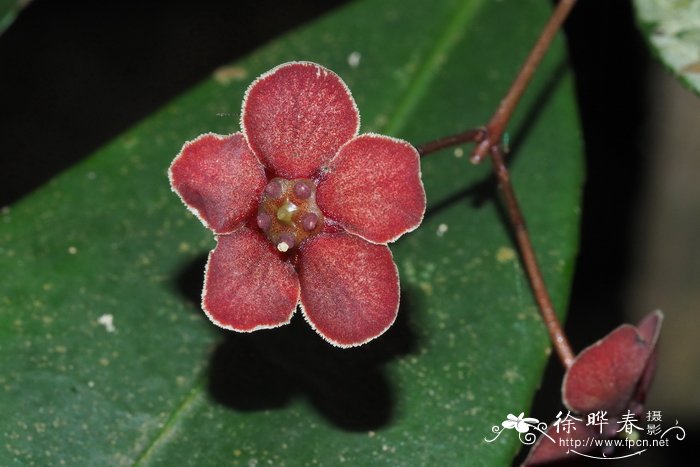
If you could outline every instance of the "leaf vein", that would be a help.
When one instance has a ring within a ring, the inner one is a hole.
[[[182,420],[185,414],[198,404],[205,400],[202,396],[204,391],[204,379],[201,377],[165,422],[160,430],[147,446],[136,459],[132,465],[137,466],[146,465],[152,457],[155,451],[164,443],[168,440]]]
[[[395,135],[399,133],[419,103],[421,98],[426,92],[430,83],[434,78],[451,50],[457,43],[464,32],[465,26],[474,16],[482,5],[482,0],[475,0],[467,2],[463,2],[460,8],[453,16],[437,39],[432,49],[423,60],[414,77],[408,86],[406,91],[396,106],[392,116],[387,122],[381,133]]]

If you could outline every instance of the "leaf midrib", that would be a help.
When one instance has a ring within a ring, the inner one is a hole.
[[[406,91],[396,104],[396,109],[383,128],[382,133],[393,135],[399,134],[409,117],[415,110],[422,97],[426,92],[430,83],[435,77],[441,65],[454,46],[458,42],[459,36],[465,32],[465,24],[471,20],[482,5],[483,0],[474,0],[470,2],[464,2],[456,13],[447,24],[431,49],[416,72]]]
[[[163,425],[161,429],[149,444],[135,460],[133,464],[135,466],[145,465],[151,459],[158,448],[168,441],[170,435],[181,421],[185,414],[189,412],[197,403],[201,403],[204,399],[203,395],[205,388],[204,372],[195,379],[196,383],[190,390]]]

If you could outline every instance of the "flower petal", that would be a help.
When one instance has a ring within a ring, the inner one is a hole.
[[[582,351],[567,372],[562,385],[562,395],[564,404],[572,411],[580,413],[591,413],[600,410],[605,410],[614,414],[619,413],[627,407],[642,376],[651,352],[651,347],[634,326],[626,324],[620,326],[602,339]]]
[[[325,215],[337,221],[347,230],[375,243],[387,243],[395,240],[403,234],[416,228],[422,220],[426,206],[426,199],[421,177],[418,151],[405,141],[374,134],[364,134],[352,140],[341,148],[337,156],[330,162],[327,175],[318,186],[317,203]]]
[[[301,290],[301,304],[304,315],[313,328],[325,339],[332,344],[341,347],[358,346],[379,336],[393,324],[397,316],[399,301],[399,291],[398,272],[390,251],[385,245],[373,245],[355,236],[342,233],[319,235],[311,238],[300,246],[298,267]]]
[[[262,75],[251,84],[245,95],[241,119],[241,126],[253,150],[275,174],[287,178],[310,178],[332,157],[342,145],[356,135],[359,128],[359,112],[346,84],[333,72],[317,64],[308,62],[291,62],[279,66]]]
[[[645,316],[637,326],[638,331],[645,341],[647,341],[654,349],[659,338],[664,316],[660,310],[652,312]]]
[[[650,346],[650,355],[648,359],[638,385],[633,399],[637,406],[632,408],[635,412],[644,406],[649,389],[653,381],[655,373],[657,356],[658,352],[657,345],[663,321],[663,314],[659,309],[649,314],[638,324],[637,328],[640,334]]]
[[[172,189],[177,193],[188,208],[209,228],[217,233],[229,233],[256,209],[256,204],[266,183],[264,169],[250,149],[241,133],[224,136],[208,133],[186,143],[171,165],[169,171],[169,177]]]
[[[288,323],[295,311],[299,296],[299,282],[293,267],[288,263],[281,260],[271,244],[259,234],[244,227],[230,234],[218,236],[216,248],[210,253],[205,275],[205,282],[202,301],[204,311],[213,323],[223,328],[238,331],[248,332],[260,329],[277,327]]]

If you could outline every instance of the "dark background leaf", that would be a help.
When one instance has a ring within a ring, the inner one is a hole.
[[[17,16],[20,11],[29,4],[33,0],[0,0],[0,35],[10,26]]]
[[[664,65],[668,69],[689,89],[700,96],[700,3],[692,1],[662,0],[634,0],[638,22],[651,48]]]

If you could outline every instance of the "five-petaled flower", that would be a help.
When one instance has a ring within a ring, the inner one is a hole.
[[[298,304],[306,320],[322,337],[336,346],[349,347],[363,344],[382,334],[396,319],[399,301],[398,272],[387,243],[416,228],[423,218],[426,202],[417,151],[405,141],[370,133],[358,135],[360,120],[356,105],[345,83],[334,72],[314,63],[294,62],[281,65],[258,77],[247,90],[242,107],[241,131],[227,136],[204,134],[186,144],[169,169],[170,184],[186,205],[217,237],[217,246],[209,255],[201,304],[209,319],[222,328],[246,332],[288,324]]]

